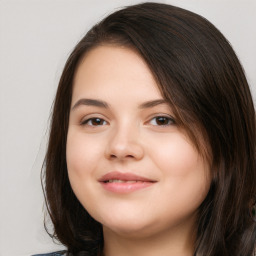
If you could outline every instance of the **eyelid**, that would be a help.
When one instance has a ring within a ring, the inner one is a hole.
[[[81,126],[85,126],[87,125],[92,127],[103,126],[107,124],[108,124],[110,123],[106,120],[105,116],[104,118],[101,114],[90,114],[85,116],[84,116],[79,123]],[[97,119],[102,120],[106,122],[106,124],[98,125],[88,125],[88,122],[92,120],[94,120]]]
[[[94,127],[106,125],[108,123],[103,119],[101,118],[90,118],[85,120],[80,124],[82,125],[86,125]],[[97,120],[97,119],[106,123],[106,124],[97,124],[99,125],[87,124],[91,121]]]
[[[153,124],[153,126],[157,126],[162,127],[174,125],[176,124],[175,118],[172,116],[168,114],[159,114],[152,116],[147,122],[149,125],[151,121],[158,118],[165,118],[169,120],[171,122],[168,124],[159,125],[157,124]]]

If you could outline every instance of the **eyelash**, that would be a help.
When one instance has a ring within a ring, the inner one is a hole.
[[[175,120],[171,117],[167,116],[154,116],[156,117],[151,118],[148,123],[154,126],[163,126],[161,127],[169,126],[175,124]],[[85,125],[94,127],[106,125],[107,123],[108,122],[101,118],[93,117],[95,118],[90,118],[83,121],[81,123],[82,126],[86,126]],[[165,122],[161,124],[158,123],[156,123],[160,121],[160,122]],[[154,124],[152,124],[152,121],[155,120]],[[94,123],[93,125],[93,122],[96,122],[96,124]]]
[[[107,123],[104,119],[95,117],[94,118],[90,118],[85,120],[81,122],[81,125],[85,126],[85,125],[94,127],[106,125],[101,123],[103,122]],[[94,121],[98,122],[98,120],[100,124],[93,124]],[[89,124],[90,123],[92,124]]]
[[[169,126],[175,124],[175,120],[172,117],[168,116],[157,116],[155,117],[151,119],[150,119],[149,123],[151,123],[153,126],[163,126],[161,127]],[[160,124],[158,123],[157,125],[158,120],[159,121],[167,122],[168,123]],[[152,124],[151,122],[154,120],[155,120],[155,124]]]

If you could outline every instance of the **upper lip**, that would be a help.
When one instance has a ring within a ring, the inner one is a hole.
[[[125,172],[125,173],[114,171],[115,172],[110,172],[102,176],[98,181],[101,182],[105,182],[111,180],[117,180],[130,181],[134,181],[151,182],[155,182],[157,181],[141,176],[137,175],[133,173]]]

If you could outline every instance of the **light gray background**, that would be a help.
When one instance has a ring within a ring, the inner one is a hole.
[[[59,245],[54,244],[44,231],[43,224],[43,199],[40,182],[40,171],[47,141],[47,129],[51,106],[58,81],[65,61],[75,44],[94,23],[119,7],[140,2],[136,0],[132,1],[118,0],[73,0],[8,0],[0,2],[0,134],[0,251],[0,256],[20,256],[52,251],[63,248]],[[161,2],[173,4],[196,12],[204,16],[220,29],[232,44],[244,67],[255,98],[256,88],[256,69],[255,65],[256,53],[256,0],[170,0]]]

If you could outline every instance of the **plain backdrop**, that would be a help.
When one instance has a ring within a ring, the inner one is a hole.
[[[142,1],[110,0],[8,0],[0,2],[0,143],[0,256],[23,256],[57,250],[64,247],[53,242],[46,233],[43,226],[43,219],[45,210],[40,180],[40,173],[47,141],[47,131],[52,103],[60,75],[66,59],[75,45],[92,25],[113,11],[123,6],[137,3]],[[256,93],[256,68],[255,64],[256,56],[256,0],[170,0],[160,2],[173,4],[193,11],[204,16],[220,29],[231,43],[243,65],[255,99]]]

